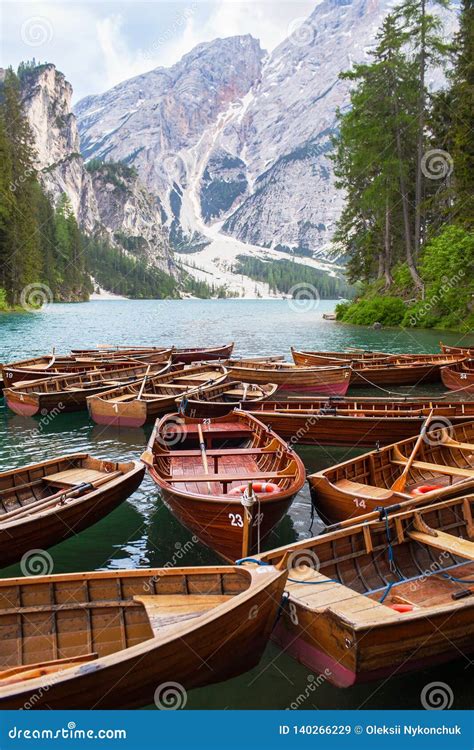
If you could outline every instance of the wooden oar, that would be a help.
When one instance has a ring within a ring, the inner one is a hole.
[[[209,471],[207,458],[205,444],[201,424],[198,424],[198,431],[200,447],[203,465],[205,474],[208,475]],[[212,492],[210,482],[207,482],[208,490],[210,495]]]
[[[141,385],[137,399],[138,401],[141,400],[141,399],[146,382],[147,379],[152,365],[148,365],[146,372]]]
[[[21,516],[34,514],[40,511],[47,509],[50,505],[55,505],[61,498],[70,499],[80,495],[87,491],[91,491],[110,481],[123,473],[120,470],[109,474],[93,482],[80,484],[67,489],[62,489],[40,502],[32,503],[0,516],[0,528],[4,525],[5,521],[16,520]]]
[[[434,413],[434,409],[431,410],[423,425],[416,443],[401,475],[395,481],[391,487],[392,491],[400,492],[404,492],[411,467],[423,440]]]
[[[53,347],[51,357],[51,361],[45,367],[46,370],[53,366],[53,365],[55,362],[56,358],[55,351],[55,347]]]

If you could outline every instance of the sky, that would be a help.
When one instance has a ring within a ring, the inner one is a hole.
[[[199,43],[221,37],[250,33],[260,41],[263,48],[270,51],[297,28],[312,11],[319,0],[257,0],[246,2],[235,0],[131,0],[124,2],[88,0],[81,2],[73,0],[32,1],[0,0],[0,67],[11,65],[15,68],[23,59],[54,63],[73,85],[75,102],[87,95],[102,92],[122,81],[159,66],[169,67]]]

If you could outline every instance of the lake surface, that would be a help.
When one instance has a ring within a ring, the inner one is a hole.
[[[440,339],[449,344],[459,343],[461,334],[391,329],[376,331],[322,320],[322,313],[332,311],[336,302],[324,301],[317,304],[279,300],[109,301],[70,305],[56,304],[34,314],[0,315],[0,361],[11,361],[48,352],[110,344],[200,346],[220,344],[234,340],[236,355],[289,354],[290,346],[305,349],[339,350],[349,346],[399,352],[438,352]],[[302,694],[310,694],[300,708],[420,708],[420,693],[425,684],[439,680],[449,684],[455,695],[453,709],[470,707],[470,662],[465,658],[445,666],[341,691],[324,683],[315,690],[307,690],[313,679],[308,670],[269,645],[261,664],[251,672],[222,684],[190,691],[186,708],[255,708],[278,709],[290,706]],[[191,536],[166,509],[154,484],[147,477],[137,492],[104,520],[77,536],[51,549],[55,573],[83,570],[163,566],[181,555],[180,565],[195,565],[219,562],[213,552],[197,544],[188,552],[182,552]],[[138,459],[152,429],[115,430],[92,425],[85,413],[61,414],[51,421],[15,416],[0,402],[0,470],[76,451],[86,451],[102,458]],[[309,491],[305,488],[294,501],[289,514],[275,531],[270,544],[275,547],[317,533],[322,525],[315,518],[310,535],[311,520]],[[314,471],[357,454],[347,448],[298,448],[308,471]],[[19,565],[0,571],[3,577],[20,574]],[[442,392],[441,386],[423,387],[417,393]],[[383,396],[379,390],[365,393]],[[399,392],[415,392],[407,387]]]

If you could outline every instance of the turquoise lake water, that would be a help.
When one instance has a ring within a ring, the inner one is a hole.
[[[339,350],[349,346],[399,352],[438,352],[440,338],[451,345],[460,342],[461,335],[429,331],[375,330],[342,325],[322,319],[322,313],[332,311],[336,303],[322,300],[317,307],[280,300],[107,301],[52,305],[39,313],[0,315],[0,361],[9,361],[50,352],[108,344],[199,346],[216,345],[235,340],[235,355],[289,354],[290,345],[303,349]],[[454,708],[470,707],[470,664],[464,657],[449,665],[341,691],[324,683],[315,690],[307,691],[312,679],[307,670],[269,644],[262,663],[251,672],[220,685],[190,691],[186,708],[286,708],[301,694],[310,693],[300,708],[420,708],[420,692],[427,683],[440,680],[449,684],[455,695]],[[147,477],[137,492],[100,523],[50,550],[56,573],[107,568],[153,567],[163,565],[179,553],[191,536],[163,505],[156,487]],[[0,470],[75,451],[87,451],[102,458],[139,458],[152,428],[119,431],[93,425],[85,413],[61,414],[48,424],[14,415],[0,402]],[[310,499],[306,487],[294,501],[289,514],[273,534],[272,547],[310,536]],[[314,471],[356,454],[352,450],[308,447],[297,449],[309,471]],[[181,564],[190,565],[219,562],[213,553],[204,547],[193,545],[191,551],[182,556]],[[410,393],[442,393],[441,386],[424,387]],[[19,565],[0,571],[3,577],[19,573]],[[321,525],[315,520],[311,533],[317,533]],[[365,391],[374,395],[384,395],[379,391]]]

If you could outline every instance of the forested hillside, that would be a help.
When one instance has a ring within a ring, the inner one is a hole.
[[[355,289],[337,276],[331,276],[326,272],[307,265],[284,259],[280,260],[263,261],[254,257],[241,255],[236,257],[238,262],[234,268],[234,273],[246,275],[253,279],[266,283],[270,293],[281,293],[288,294],[292,288],[299,284],[313,285],[321,299],[336,299],[340,297],[348,298],[354,295]]]
[[[363,295],[355,303],[338,306],[338,319],[350,323],[435,327],[470,330],[474,323],[474,136],[472,117],[474,110],[474,12],[472,0],[462,0],[459,31],[451,45],[446,42],[437,16],[427,12],[424,0],[405,0],[387,16],[378,34],[370,64],[359,65],[342,75],[353,83],[350,111],[339,113],[339,128],[333,157],[338,184],[346,193],[346,202],[335,236],[338,251],[348,258],[348,279],[364,281]],[[434,93],[428,87],[428,71],[436,67],[446,69],[446,87]]]

